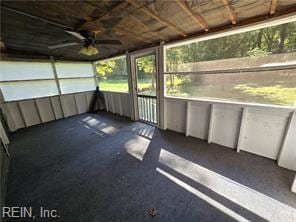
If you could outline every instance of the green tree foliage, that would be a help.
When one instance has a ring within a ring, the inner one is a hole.
[[[127,76],[127,72],[126,59],[124,58],[120,58],[118,59],[114,59],[102,61],[97,63],[96,68],[97,73],[99,77],[99,78],[104,79],[115,78],[119,78],[123,76]]]
[[[266,28],[233,35],[213,39],[170,48],[166,52],[166,72],[175,72],[182,71],[177,68],[181,64],[215,60],[246,57],[254,57],[265,56],[271,54],[275,54],[291,52],[296,52],[296,22]],[[173,75],[169,75],[167,80],[169,83],[168,87],[170,91],[174,86],[176,78],[178,83],[182,82],[185,86],[189,82],[195,82],[197,86],[202,82],[202,78],[199,76]]]
[[[155,57],[153,56],[144,56],[146,57],[142,57],[138,59],[137,60],[137,64],[139,71],[142,71],[148,74],[155,74]]]
[[[156,71],[155,60],[155,56],[153,55],[149,55],[151,56],[145,56],[137,59],[138,79],[150,79],[152,80],[151,85],[151,89],[154,90],[155,88],[155,79]]]
[[[179,64],[193,62],[208,61],[221,59],[236,58],[252,56],[260,56],[270,54],[274,54],[292,52],[296,51],[296,22],[286,24],[262,29],[233,35],[220,38],[174,47],[167,50],[166,65],[167,71],[176,71]]]
[[[111,60],[107,61],[99,62],[96,66],[96,70],[98,75],[103,78],[107,75],[111,73],[113,73],[113,71],[115,67],[116,64],[114,60]]]

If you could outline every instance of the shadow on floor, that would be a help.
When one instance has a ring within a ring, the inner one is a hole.
[[[288,190],[293,177],[293,172],[279,167],[271,160],[247,153],[237,153],[230,149],[214,144],[210,144],[195,138],[189,137],[170,131],[161,131],[149,125],[137,122],[132,122],[124,118],[104,112],[97,114],[86,114],[20,130],[12,135],[11,152],[12,156],[8,190],[8,206],[32,206],[37,215],[40,206],[50,209],[57,209],[60,216],[56,221],[184,221],[295,221],[296,196]],[[155,208],[157,212],[156,216],[152,218],[148,213],[150,208]],[[38,217],[35,221],[42,220]]]

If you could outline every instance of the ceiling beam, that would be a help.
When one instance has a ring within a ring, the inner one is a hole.
[[[195,22],[196,22],[198,26],[202,27],[205,31],[209,31],[209,27],[203,18],[203,17],[198,14],[191,9],[188,5],[186,1],[187,0],[178,0],[176,1],[179,6],[191,17],[192,17]]]
[[[232,24],[236,24],[237,22],[237,15],[234,9],[231,5],[229,1],[230,0],[222,0],[224,4],[224,5],[226,8],[228,12],[230,19],[232,23]]]
[[[113,26],[113,30],[118,33],[123,34],[130,38],[135,39],[138,41],[147,43],[151,43],[151,41],[144,38],[140,36],[130,32],[125,29],[122,28],[118,26],[114,27]]]
[[[120,13],[128,4],[128,3],[124,1],[122,2],[121,2],[115,6],[115,7],[108,11],[106,11],[104,15],[96,19],[89,21],[84,22],[81,26],[78,27],[78,30],[81,30],[89,24],[97,23],[103,20],[108,18],[110,16],[115,13]],[[100,10],[102,10],[101,8]]]
[[[65,29],[73,30],[74,28],[67,25],[66,25],[47,19],[37,16],[31,14],[17,9],[11,8],[7,6],[1,5],[1,9],[4,9],[21,15],[34,19],[50,24],[64,29],[67,28]]]
[[[270,15],[273,15],[275,13],[277,4],[277,0],[272,0],[271,2],[270,11]]]
[[[160,22],[160,23],[165,25],[169,27],[172,30],[176,32],[184,37],[188,36],[187,35],[186,32],[174,24],[162,18],[156,14],[155,13],[153,10],[147,7],[140,4],[134,0],[126,0],[127,2],[131,4],[135,7],[149,16]]]
[[[134,24],[140,27],[148,33],[146,34],[148,34],[159,39],[166,41],[169,39],[162,34],[162,33],[155,31],[151,30],[146,24],[137,18],[131,15],[128,18],[128,20],[132,22]]]

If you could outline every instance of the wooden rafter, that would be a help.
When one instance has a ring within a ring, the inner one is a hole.
[[[139,41],[147,43],[151,43],[152,42],[140,36],[130,32],[127,30],[122,28],[122,27],[117,26],[112,29],[115,31],[115,32],[123,34],[130,38],[135,39]]]
[[[273,15],[275,13],[277,4],[277,0],[272,0],[271,3],[270,10],[270,14]]]
[[[130,21],[134,24],[146,31],[147,33],[148,34],[154,37],[158,38],[162,40],[168,40],[164,35],[159,32],[151,30],[147,25],[137,18],[131,15],[128,17],[129,21]]]
[[[96,19],[89,21],[87,21],[81,25],[78,29],[79,30],[83,29],[85,27],[89,24],[97,23],[103,20],[108,18],[111,15],[115,13],[118,13],[122,11],[128,4],[128,3],[124,1],[120,3],[110,10],[111,11],[105,12],[105,14],[104,15]]]
[[[174,24],[162,18],[156,14],[155,13],[154,11],[147,7],[140,4],[134,0],[126,0],[126,1],[146,14],[150,16],[161,23],[167,26],[172,30],[176,32],[184,37],[188,36],[187,35],[186,32]]]
[[[89,22],[85,22],[84,26],[88,24],[92,24],[96,23],[98,24],[103,20],[107,19],[111,16],[116,13],[120,13],[122,10],[126,8],[129,3],[125,1],[124,1],[115,6],[114,8],[107,12],[108,11],[103,11],[104,13],[104,15],[97,19],[93,20]],[[119,26],[121,25],[117,24],[115,27],[111,28],[113,30],[118,33],[124,34],[125,35],[132,39],[133,39],[147,43],[151,43],[152,42],[138,35],[136,35],[128,30],[125,29]],[[96,35],[101,35],[107,31],[106,29],[102,30],[97,31]],[[138,21],[138,24],[142,25],[143,27],[145,26],[149,29],[144,23],[140,24],[140,21]],[[125,17],[128,15],[124,16]],[[93,6],[95,6],[94,4]],[[101,8],[100,10],[102,10]],[[135,17],[134,19],[136,19]]]
[[[235,11],[231,5],[229,1],[230,0],[223,0],[224,5],[226,8],[228,12],[230,19],[232,23],[232,24],[236,24],[237,22],[237,15]]]
[[[209,27],[203,18],[203,17],[193,11],[188,5],[186,1],[187,0],[178,0],[176,1],[181,8],[191,17],[192,17],[195,22],[196,22],[198,26],[202,27],[205,31],[209,31]]]

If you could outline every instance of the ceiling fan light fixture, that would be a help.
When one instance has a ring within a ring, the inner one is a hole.
[[[92,45],[87,45],[89,46],[83,46],[79,52],[80,53],[84,55],[90,56],[95,55],[97,55],[99,52],[97,48]]]

